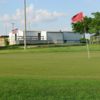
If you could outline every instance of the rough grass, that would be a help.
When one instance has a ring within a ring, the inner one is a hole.
[[[92,47],[91,50],[90,55],[91,53],[91,57],[89,60],[87,57],[87,52],[86,52],[84,47],[80,48],[74,47],[70,47],[72,51],[70,52],[65,50],[69,48],[63,47],[60,48],[49,48],[40,48],[30,49],[26,51],[22,51],[22,53],[21,54],[20,50],[13,51],[15,50],[9,51],[0,51],[0,100],[99,100],[100,98],[100,54],[98,46],[97,48]],[[77,51],[75,52],[71,52],[75,50]]]

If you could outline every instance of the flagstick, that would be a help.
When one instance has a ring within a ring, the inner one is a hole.
[[[86,46],[88,59],[90,59],[90,53],[88,41],[86,38]],[[86,35],[85,23],[84,25],[84,32]]]
[[[86,33],[86,29],[84,19],[83,13],[81,12],[72,17],[72,23],[83,22],[83,26],[84,30],[83,28],[84,31],[84,35]],[[90,54],[88,41],[86,38],[86,46],[87,50],[88,60],[90,58]]]
[[[89,60],[90,58],[90,53],[88,41],[86,38],[86,45],[88,57]]]

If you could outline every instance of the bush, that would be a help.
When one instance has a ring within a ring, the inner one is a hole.
[[[86,43],[86,39],[85,38],[81,38],[80,41],[80,43]]]
[[[5,46],[8,46],[9,44],[9,42],[7,38],[5,38]]]

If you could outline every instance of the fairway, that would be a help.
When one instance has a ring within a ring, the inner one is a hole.
[[[91,57],[89,60],[87,57],[87,52],[84,51],[80,52],[82,51],[78,52],[24,52],[20,53],[18,52],[8,53],[4,53],[0,54],[0,100],[99,100],[100,98],[99,93],[100,95],[100,88],[99,83],[100,85],[100,52],[98,51],[91,51]]]

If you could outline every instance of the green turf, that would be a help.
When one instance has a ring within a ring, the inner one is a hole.
[[[86,52],[87,49],[86,46],[71,46],[61,47],[63,46],[59,47],[53,47],[55,46],[51,47],[53,46],[50,47],[46,46],[48,47],[44,46],[39,46],[41,47],[35,46],[37,47],[29,46],[28,45],[27,50],[24,50],[23,46],[19,46],[15,47],[12,46],[7,48],[3,48],[1,49],[0,47],[0,54],[11,53],[26,53],[24,52],[28,53],[27,52],[37,53],[41,53],[42,52],[43,53],[50,52],[48,53],[53,52],[81,52],[79,51],[83,52],[81,51],[85,52],[84,51]],[[100,45],[89,45],[89,50],[92,51],[100,51]]]
[[[99,100],[100,98],[100,53],[96,47],[96,51],[95,52],[92,48],[90,53],[91,57],[89,60],[87,57],[87,52],[83,50],[85,50],[85,49],[74,47],[75,48],[70,50],[75,50],[78,52],[70,52],[65,50],[69,48],[59,48],[58,52],[57,51],[58,48],[41,48],[39,52],[39,48],[35,48],[34,50],[21,51],[21,52],[17,50],[15,51],[1,51],[0,54],[0,100]]]

